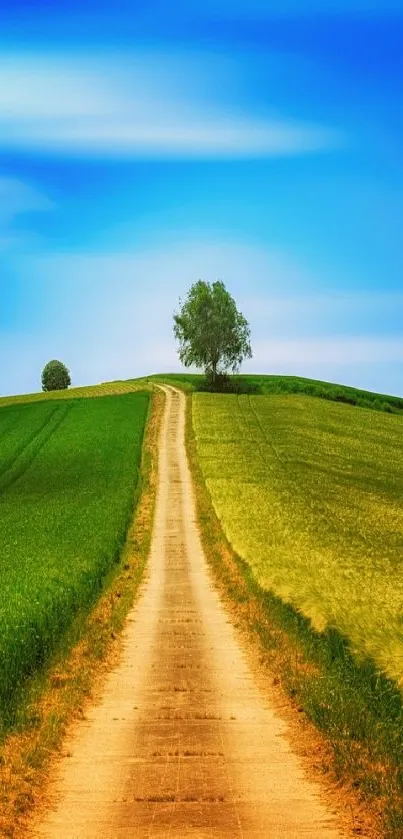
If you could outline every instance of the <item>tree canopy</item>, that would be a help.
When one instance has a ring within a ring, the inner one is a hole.
[[[42,388],[44,392],[66,389],[71,385],[71,380],[70,373],[66,366],[59,360],[51,360],[45,366],[42,373]]]
[[[192,285],[184,302],[180,301],[179,311],[174,314],[174,334],[179,343],[179,358],[186,367],[193,366],[204,369],[215,385],[218,376],[230,372],[237,372],[243,360],[252,357],[250,342],[250,329],[247,320],[238,310],[235,302],[222,281],[216,281],[211,284],[200,279]]]

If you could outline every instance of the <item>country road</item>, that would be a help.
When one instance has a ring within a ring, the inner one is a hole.
[[[236,633],[213,586],[199,538],[191,480],[185,449],[185,395],[166,387],[166,404],[159,445],[159,472],[155,521],[148,568],[138,601],[128,618],[121,661],[107,678],[102,697],[69,737],[50,792],[53,804],[33,833],[39,839],[90,839],[142,837],[261,839],[339,839],[343,836],[316,783],[308,778],[287,739],[287,728],[256,685],[246,657],[237,640]]]

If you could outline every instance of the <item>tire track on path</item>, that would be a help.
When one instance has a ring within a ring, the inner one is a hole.
[[[308,780],[286,738],[287,728],[256,687],[243,652],[212,583],[199,539],[191,478],[185,450],[185,395],[165,386],[166,404],[160,439],[159,477],[153,536],[146,577],[139,600],[130,615],[125,632],[122,662],[109,674],[101,700],[68,739],[51,791],[53,805],[33,834],[38,839],[114,839],[162,837],[174,838],[289,839],[341,839],[342,835],[322,798],[319,787]]]

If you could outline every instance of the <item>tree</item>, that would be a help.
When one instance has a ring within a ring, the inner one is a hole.
[[[66,389],[71,385],[71,380],[70,373],[66,366],[61,362],[57,360],[51,360],[45,366],[42,373],[42,388],[44,392]]]
[[[184,302],[180,301],[180,310],[174,314],[174,334],[179,343],[179,358],[186,367],[193,365],[204,369],[214,386],[219,376],[224,375],[230,370],[235,373],[239,368],[244,358],[252,358],[250,342],[250,330],[247,320],[237,309],[235,302],[222,281],[210,283],[200,280],[192,285]]]

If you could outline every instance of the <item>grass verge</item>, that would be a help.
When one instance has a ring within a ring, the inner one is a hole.
[[[258,644],[262,661],[268,668],[275,682],[279,681],[295,707],[302,711],[324,737],[329,770],[334,780],[343,785],[347,794],[364,807],[373,835],[387,839],[401,839],[403,832],[403,767],[401,759],[403,748],[403,710],[402,695],[396,683],[381,674],[370,659],[359,662],[353,657],[348,641],[335,629],[316,633],[308,619],[278,597],[260,587],[247,564],[235,554],[225,536],[215,513],[198,461],[192,421],[192,397],[188,396],[187,449],[194,482],[202,540],[207,559],[212,568],[219,587],[235,612],[237,620],[247,629]],[[358,823],[355,833],[367,833],[368,824]]]
[[[52,760],[60,747],[68,724],[84,715],[87,703],[97,695],[104,675],[119,654],[119,634],[134,600],[143,575],[150,545],[157,481],[157,438],[163,411],[164,395],[158,392],[151,399],[142,453],[140,494],[119,564],[113,568],[106,580],[103,592],[91,614],[77,619],[68,632],[47,671],[32,684],[30,695],[27,699],[26,728],[7,737],[0,749],[0,835],[17,839],[25,835],[34,808],[38,808],[43,801],[45,784]]]

